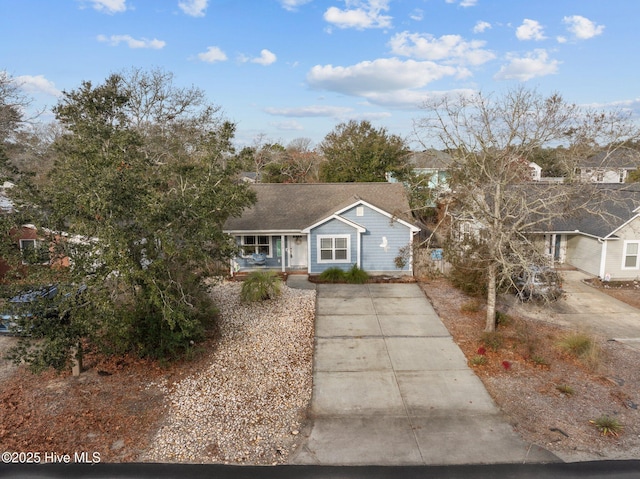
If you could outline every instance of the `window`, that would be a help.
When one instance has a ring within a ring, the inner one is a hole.
[[[346,263],[350,262],[350,235],[344,235],[328,236],[320,235],[318,238],[318,262],[321,263],[333,262],[338,263]]]
[[[242,236],[241,239],[242,252],[245,257],[251,256],[252,254],[259,253],[264,254],[268,257],[271,257],[271,236],[255,236]]]
[[[639,263],[640,241],[635,241],[633,242],[625,242],[624,248],[623,261],[623,269],[639,269],[640,265]]]
[[[23,264],[48,264],[50,259],[48,250],[42,246],[41,242],[34,239],[20,239],[19,241],[21,253],[23,258]]]

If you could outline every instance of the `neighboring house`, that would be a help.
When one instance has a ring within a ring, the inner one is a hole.
[[[529,162],[528,165],[530,169],[531,173],[531,180],[534,181],[538,181],[538,182],[542,180],[542,167],[540,167],[537,163],[533,162]]]
[[[447,153],[439,151],[435,149],[429,149],[421,152],[415,152],[410,154],[407,161],[408,166],[410,167],[414,174],[429,177],[427,187],[432,190],[439,189],[445,191],[449,190],[448,180],[453,158]],[[394,183],[398,181],[391,174],[387,174],[387,181]]]
[[[601,203],[602,215],[586,214],[556,220],[548,230],[540,233],[540,242],[544,241],[544,251],[554,263],[571,265],[585,272],[603,279],[619,280],[640,279],[640,184],[630,185],[603,185],[607,199]]]
[[[50,231],[45,229],[39,231],[34,225],[28,224],[12,229],[9,233],[13,242],[20,251],[20,264],[14,264],[3,258],[0,259],[0,280],[5,277],[9,270],[15,269],[24,272],[27,267],[34,266],[68,267],[70,263],[68,257],[59,255],[56,251],[56,243],[64,237],[58,234],[54,234]]]
[[[246,183],[254,184],[260,182],[260,176],[255,172],[241,172],[239,176],[240,176],[240,180]]]
[[[640,167],[640,152],[633,149],[621,147],[612,151],[605,151],[592,155],[584,160],[576,170],[576,174],[581,181],[587,182],[604,183],[625,183],[629,172],[636,170]]]
[[[224,224],[224,231],[235,238],[242,253],[231,262],[234,272],[263,268],[286,271],[302,271],[312,274],[318,274],[331,267],[338,267],[346,270],[355,265],[371,274],[412,274],[411,244],[419,228],[414,225],[404,187],[398,183],[320,183],[316,184],[256,184],[251,186],[258,196],[255,205],[244,211],[241,217],[231,218]],[[406,265],[400,269],[395,261],[403,251],[409,251]]]
[[[589,274],[608,280],[623,280],[640,279],[640,183],[614,185],[610,184],[596,185],[600,193],[599,199],[593,198],[593,206],[583,210],[579,207],[567,209],[568,215],[551,220],[549,226],[540,228],[529,235],[532,241],[547,258],[550,266],[563,264],[570,265]],[[470,217],[458,217],[450,210],[449,215],[452,238],[460,241],[470,236],[476,239],[482,239],[483,224]],[[533,196],[543,192],[544,185],[533,185],[526,187],[528,192],[539,190]]]

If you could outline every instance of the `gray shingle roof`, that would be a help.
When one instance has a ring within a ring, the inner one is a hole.
[[[640,167],[640,152],[629,148],[620,148],[610,152],[608,151],[604,151],[590,156],[583,161],[580,162],[580,167],[601,168],[618,168],[635,169]]]
[[[551,229],[556,232],[567,231],[576,231],[601,238],[607,237],[637,214],[634,210],[640,207],[640,184],[612,184],[608,185],[596,185],[600,194],[598,199],[594,199],[594,202],[598,202],[597,209],[603,212],[602,214],[592,214],[584,213],[565,218],[559,218],[554,221]]]
[[[224,226],[224,231],[299,231],[356,202],[360,199],[397,217],[413,224],[407,197],[403,185],[399,183],[381,183],[326,183],[304,184],[259,184],[251,185],[257,196],[256,204],[243,212],[242,216],[228,219]]]
[[[424,151],[412,153],[407,162],[414,168],[428,168],[432,169],[445,170],[451,167],[453,161],[452,157],[448,153],[439,151],[435,149],[428,149]]]

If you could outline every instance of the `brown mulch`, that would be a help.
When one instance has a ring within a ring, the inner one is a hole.
[[[454,288],[443,278],[421,282],[421,286],[456,342],[467,357],[471,366],[513,426],[527,441],[548,449],[565,461],[608,459],[637,459],[640,455],[640,367],[640,351],[621,344],[593,338],[600,347],[600,356],[588,364],[563,351],[558,345],[560,340],[570,334],[570,330],[536,320],[508,317],[498,326],[496,333],[488,336],[484,333],[486,311],[482,300],[468,297]],[[590,421],[602,416],[616,419],[623,427],[619,435],[602,435]]]
[[[43,461],[45,453],[71,454],[72,460],[75,452],[98,453],[100,462],[134,462],[147,449],[156,431],[162,423],[165,404],[165,391],[159,386],[164,380],[175,381],[197,369],[199,360],[179,362],[163,368],[157,362],[130,357],[106,358],[89,354],[84,357],[84,371],[79,377],[72,377],[69,372],[59,373],[50,370],[36,376],[22,367],[3,381],[0,396],[0,442],[3,451],[18,452],[39,452]]]

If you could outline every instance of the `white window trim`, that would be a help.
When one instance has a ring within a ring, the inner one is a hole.
[[[268,246],[268,250],[267,257],[272,259],[272,249],[273,251],[272,244],[273,238],[271,235],[257,234],[250,234],[246,235],[240,235],[241,257],[246,258],[250,258],[252,254],[245,254],[244,250],[245,246],[253,246],[257,248],[259,246]],[[246,237],[256,237],[256,243],[252,245],[244,243]],[[258,244],[258,237],[262,237],[260,236],[264,236],[268,238],[268,245],[264,244]]]
[[[625,240],[623,248],[622,263],[621,270],[636,270],[640,269],[640,241],[636,240]],[[638,249],[636,253],[636,261],[635,266],[630,267],[625,265],[627,256],[631,256],[627,254],[629,244],[634,244],[638,245]]]
[[[338,234],[334,235],[330,234],[323,235],[317,235],[317,264],[342,263],[351,263],[351,235],[347,234]],[[335,256],[335,239],[339,239],[343,238],[346,239],[346,246],[347,258],[343,260],[338,260],[334,259],[328,260],[323,260],[321,257],[321,240],[326,238],[332,239],[332,246],[333,256]]]
[[[34,246],[34,250],[38,250],[38,249],[43,247],[42,242],[36,239],[20,239],[19,241],[19,245],[21,253],[22,254],[24,250],[24,248],[23,244],[26,242],[33,242]],[[26,261],[23,258],[22,263],[24,265],[30,265],[39,264],[46,265],[50,263],[50,261],[48,260],[41,263],[33,263]]]

